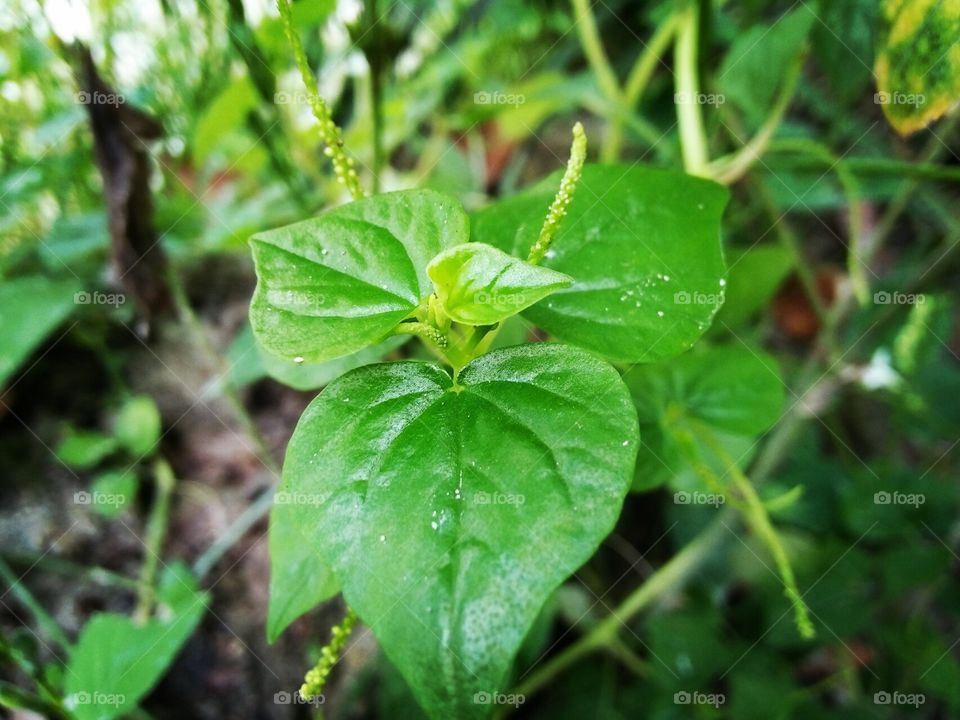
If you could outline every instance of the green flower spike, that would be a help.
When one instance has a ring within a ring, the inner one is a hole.
[[[311,108],[318,121],[321,137],[325,145],[324,153],[332,162],[337,181],[345,186],[355,200],[365,197],[355,167],[355,161],[344,152],[341,129],[334,122],[327,104],[317,91],[318,83],[311,70],[300,40],[292,24],[292,12],[289,0],[276,0],[285,33],[294,52],[296,63],[308,92],[308,97]]]
[[[574,195],[586,157],[587,139],[582,124],[578,121],[573,128],[573,139],[569,160],[558,191],[553,202],[550,207],[536,243],[532,247],[528,256],[527,261],[532,264],[538,263],[545,255]]]
[[[332,627],[330,643],[322,648],[320,658],[315,666],[307,672],[304,683],[299,690],[301,696],[306,702],[323,694],[327,679],[333,668],[337,663],[348,638],[352,631],[357,620],[357,616],[352,609],[348,609],[347,614],[339,625]]]
[[[393,331],[392,334],[396,335],[401,334],[410,334],[415,335],[426,341],[431,342],[439,348],[446,348],[449,344],[447,336],[439,329],[433,325],[429,323],[413,321],[399,323]]]

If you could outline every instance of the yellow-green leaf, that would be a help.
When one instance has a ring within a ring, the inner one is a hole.
[[[902,136],[916,132],[942,116],[960,101],[960,8],[960,0],[886,0],[883,9],[885,32],[877,57],[875,67],[878,89],[875,99],[881,106],[889,122]]]
[[[434,258],[427,269],[446,312],[454,321],[470,325],[484,325],[497,323],[527,308],[554,292],[571,284],[573,280],[566,275],[528,263],[489,245],[481,243],[468,243],[450,248]]]

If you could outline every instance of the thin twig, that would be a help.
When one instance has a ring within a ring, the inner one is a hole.
[[[0,576],[7,585],[10,591],[28,610],[34,617],[38,625],[48,636],[52,640],[69,653],[74,648],[59,625],[45,610],[21,581],[13,572],[3,559],[0,559]]]

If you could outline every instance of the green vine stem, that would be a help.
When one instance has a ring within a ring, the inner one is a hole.
[[[788,556],[780,538],[774,527],[767,511],[753,484],[719,441],[712,429],[702,423],[697,423],[697,433],[721,462],[745,502],[744,516],[748,523],[763,541],[773,557],[784,586],[785,595],[790,601],[794,610],[795,623],[800,634],[805,639],[812,639],[816,633],[809,616],[809,611],[799,592],[794,572]]]
[[[584,54],[597,81],[607,106],[599,113],[608,116],[608,127],[602,155],[604,162],[613,162],[619,153],[622,142],[624,126],[629,107],[611,64],[601,41],[591,3],[586,0],[572,0],[575,24]]]
[[[383,113],[383,71],[381,67],[371,69],[370,86],[373,146],[373,194],[379,193],[381,186],[381,175],[384,164],[383,133],[384,118]]]
[[[527,260],[530,264],[536,264],[544,258],[573,197],[586,159],[587,139],[582,124],[578,121],[573,128],[573,139],[569,158],[566,170],[561,180],[559,189],[549,209],[537,240],[531,248]]]
[[[209,331],[197,316],[190,303],[186,288],[179,274],[171,267],[167,275],[177,312],[184,326],[189,332],[189,338],[195,348],[207,358],[213,373],[210,383],[219,389],[220,395],[232,411],[234,419],[238,422],[253,445],[252,451],[263,467],[279,481],[281,468],[274,459],[269,449],[267,441],[260,432],[229,377],[231,373],[231,365],[213,344]]]
[[[306,673],[305,680],[299,691],[302,698],[308,701],[321,695],[325,687],[328,677],[335,665],[339,662],[340,656],[357,621],[357,617],[353,610],[348,608],[345,616],[341,623],[332,628],[330,642],[322,648],[320,658],[314,667]]]
[[[660,24],[645,47],[643,52],[639,55],[627,78],[624,90],[624,99],[627,106],[631,108],[639,102],[646,87],[663,54],[667,51],[680,26],[680,15],[674,11]]]
[[[698,73],[697,69],[699,25],[698,2],[689,1],[681,14],[680,25],[675,46],[676,104],[684,167],[687,172],[694,175],[707,175],[707,170],[709,157],[700,104],[697,102],[700,92]]]
[[[803,638],[810,639],[815,634],[807,609],[798,590],[793,570],[778,534],[773,526],[766,508],[749,479],[745,476],[717,439],[712,430],[702,423],[697,423],[697,433],[723,464],[727,475],[731,476],[742,500],[736,498],[734,507],[741,512],[747,523],[762,540],[773,557],[785,588],[785,593],[794,609],[797,629]],[[704,460],[691,432],[675,426],[673,433],[683,448],[692,466],[710,489],[723,495],[727,494],[722,481]]]
[[[704,483],[707,488],[713,492],[723,496],[728,496],[728,489],[717,475],[710,467],[704,459],[701,453],[692,433],[683,429],[682,423],[686,418],[677,415],[664,431],[671,434],[678,443],[691,467]],[[745,513],[746,507],[739,498],[734,497],[730,499],[730,506]]]
[[[865,209],[861,200],[860,184],[852,171],[830,149],[818,142],[807,139],[792,139],[779,142],[780,150],[790,149],[818,157],[834,171],[846,197],[848,210],[849,240],[847,251],[847,267],[856,298],[863,305],[869,302],[870,287],[866,273],[869,269],[864,258],[865,252],[863,245],[865,239],[864,220]]]
[[[619,160],[624,137],[624,127],[628,126],[653,147],[659,144],[660,132],[633,113],[659,62],[685,23],[685,11],[672,11],[658,26],[635,61],[622,88],[617,81],[616,74],[604,50],[590,4],[584,0],[572,0],[575,22],[583,51],[600,87],[604,105],[590,108],[592,112],[608,117],[609,125],[601,152],[601,160],[609,164]],[[716,7],[722,7],[727,0],[715,0]]]
[[[519,682],[512,691],[524,695],[527,699],[577,662],[595,652],[608,649],[612,638],[637,615],[647,609],[660,598],[680,588],[697,570],[722,551],[733,536],[728,527],[737,522],[737,513],[732,508],[724,511],[676,554],[662,565],[587,633]],[[753,466],[754,481],[759,483],[765,480],[786,454],[789,448],[799,435],[798,431],[804,422],[803,404],[798,402],[793,405],[766,442]],[[798,398],[813,393],[824,383],[830,383],[829,372],[823,375],[817,369],[819,355],[812,354],[802,370]],[[840,323],[838,317],[824,328],[830,332]]]
[[[731,536],[720,522],[715,522],[706,529],[657,570],[641,585],[585,635],[523,679],[512,691],[529,699],[534,693],[583,658],[599,650],[607,650],[617,658],[616,640],[619,630],[638,614],[660,598],[675,590],[711,557],[722,549]],[[733,512],[725,512],[720,518],[732,519]]]
[[[618,104],[622,96],[618,81],[603,47],[592,10],[591,3],[586,0],[572,0],[575,23],[585,55],[596,77],[601,90],[608,100]]]
[[[618,636],[614,636],[607,645],[607,649],[610,654],[617,659],[629,670],[635,675],[640,678],[647,679],[650,677],[650,669],[648,663],[641,658]]]
[[[630,123],[630,114],[639,102],[658,64],[673,41],[680,24],[680,15],[674,11],[658,27],[636,60],[627,78],[621,98],[622,108],[613,115],[601,153],[602,162],[615,163],[620,159],[625,124]],[[659,138],[659,132],[655,131],[652,139],[655,144]]]
[[[265,439],[244,404],[235,386],[228,378],[231,369],[221,353],[214,347],[208,332],[191,307],[183,284],[177,273],[171,271],[168,275],[170,285],[179,316],[195,348],[206,357],[213,371],[212,384],[219,389],[220,395],[231,410],[233,418],[240,426],[252,445],[251,451],[269,474],[278,482],[281,474],[281,468],[274,458]],[[240,514],[211,544],[194,563],[192,570],[200,582],[229,549],[264,515],[268,512],[273,503],[273,492],[271,488],[264,491],[261,497]]]
[[[332,162],[337,181],[345,185],[354,200],[364,197],[364,192],[360,184],[353,157],[348,157],[343,147],[342,131],[334,122],[330,111],[324,99],[319,95],[317,80],[309,66],[301,41],[293,27],[290,0],[277,0],[278,7],[285,34],[294,54],[296,63],[307,91],[307,96],[313,113],[318,121],[320,133],[325,146],[324,153]]]
[[[873,157],[840,158],[837,164],[843,166],[856,176],[889,177],[903,177],[956,183],[960,181],[960,166],[950,166],[927,162],[913,162],[889,158]],[[768,163],[773,169],[830,169],[834,163],[820,155],[799,154],[795,139],[773,140],[768,147],[768,157],[782,154],[788,157],[771,159]]]
[[[73,716],[68,713],[60,702],[51,697],[54,693],[47,689],[45,698],[4,680],[0,680],[0,706],[7,708],[27,710],[30,717],[56,718],[60,720],[69,720]],[[11,715],[11,717],[20,717],[20,715]]]
[[[921,174],[909,178],[902,182],[876,227],[872,244],[868,251],[871,256],[885,241],[893,230],[898,219],[907,207],[920,184],[920,178],[928,176]],[[946,152],[951,152],[951,141],[960,123],[960,114],[956,114],[948,119],[940,129],[940,134],[936,134],[928,140],[918,157],[920,162],[916,167],[929,166]],[[960,176],[949,178],[960,180]]]
[[[623,142],[624,128],[628,124],[649,142],[656,144],[660,134],[632,115],[632,110],[639,100],[663,54],[669,46],[679,26],[679,15],[673,12],[657,29],[651,39],[637,58],[628,76],[625,86],[621,88],[602,43],[591,6],[586,0],[572,0],[575,22],[583,51],[600,87],[606,106],[595,111],[608,116],[609,124],[601,153],[602,162],[617,162]]]
[[[171,497],[175,484],[175,477],[169,464],[162,458],[158,458],[154,463],[154,478],[157,490],[147,523],[144,561],[140,573],[138,600],[133,616],[137,621],[144,622],[150,617],[154,604],[157,569],[167,528]]]
[[[119,588],[135,591],[139,589],[138,581],[124,576],[100,566],[89,566],[47,554],[42,556],[35,553],[1,553],[0,562],[9,562],[19,566],[35,567],[42,570],[68,578],[84,580],[108,588]]]
[[[783,119],[796,90],[801,74],[804,58],[802,53],[790,67],[781,87],[780,92],[769,114],[754,137],[733,154],[713,161],[709,168],[709,174],[719,182],[729,185],[741,179],[756,162],[764,155]]]

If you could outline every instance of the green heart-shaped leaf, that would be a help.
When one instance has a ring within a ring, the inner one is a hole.
[[[594,350],[616,361],[649,362],[681,353],[703,334],[723,300],[724,266],[720,242],[720,219],[729,193],[715,183],[679,173],[640,167],[588,165],[543,265],[572,277],[575,283],[524,311],[525,317],[562,340]],[[486,208],[474,217],[474,239],[523,257],[535,242],[559,180],[553,176],[529,191]]]
[[[560,273],[528,263],[487,244],[471,243],[450,248],[433,259],[427,269],[447,315],[456,322],[474,326],[495,324],[534,304],[557,290],[570,285],[573,279]]]
[[[585,351],[562,345],[538,344],[498,350],[476,359],[459,372],[457,382],[435,365],[410,361],[364,367],[350,372],[327,387],[305,412],[289,445],[284,468],[286,488],[293,498],[286,520],[297,524],[304,536],[292,541],[309,544],[334,569],[348,603],[371,628],[420,701],[434,717],[482,717],[491,706],[474,703],[474,694],[501,689],[518,647],[551,592],[589,558],[615,523],[630,482],[638,440],[635,412],[628,393],[615,369]],[[273,562],[282,561],[272,544]]]
[[[764,351],[741,345],[732,345],[692,351],[668,362],[633,367],[622,376],[636,403],[643,440],[638,455],[635,490],[648,490],[676,476],[685,464],[684,456],[676,446],[671,429],[686,416],[708,424],[719,436],[751,437],[766,432],[779,418],[784,405],[785,389],[776,360]]]
[[[309,220],[252,236],[251,243],[259,282],[250,309],[251,325],[260,344],[274,354],[300,362],[319,362],[345,356],[380,341],[432,291],[425,269],[429,260],[445,248],[468,241],[468,219],[456,200],[435,191],[423,190],[385,194],[352,203]]]

